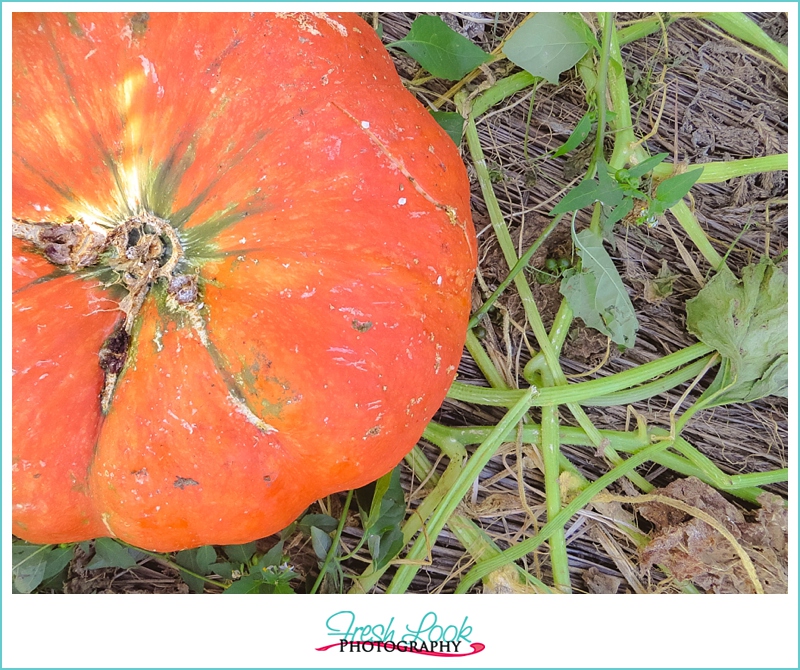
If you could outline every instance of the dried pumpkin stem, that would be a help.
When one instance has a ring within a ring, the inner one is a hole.
[[[105,375],[100,401],[104,414],[108,411],[118,377],[126,361],[134,323],[154,282],[160,279],[167,280],[168,304],[175,309],[189,309],[198,299],[197,278],[193,275],[179,274],[177,269],[184,256],[183,246],[177,232],[169,222],[144,211],[111,228],[71,217],[63,222],[36,222],[12,218],[12,235],[32,246],[53,264],[64,267],[68,272],[76,273],[86,268],[100,266],[112,271],[119,278],[118,282],[127,292],[117,307],[125,315],[104,342],[99,352],[99,364]]]

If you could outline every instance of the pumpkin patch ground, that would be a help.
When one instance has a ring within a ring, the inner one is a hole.
[[[787,24],[784,14],[717,15],[453,13],[399,14],[16,14],[13,31],[13,478],[14,588],[19,592],[124,593],[787,592],[788,352]],[[552,35],[566,35],[580,47],[570,56]]]

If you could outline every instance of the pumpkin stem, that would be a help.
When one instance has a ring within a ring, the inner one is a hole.
[[[105,375],[101,404],[104,413],[108,410],[118,376],[125,363],[135,320],[153,283],[161,278],[167,280],[167,295],[174,308],[186,310],[195,304],[198,298],[197,276],[175,272],[184,255],[182,243],[173,226],[167,221],[146,212],[128,219],[110,230],[95,224],[69,218],[64,223],[34,222],[14,218],[12,222],[12,235],[31,244],[51,262],[74,273],[91,266],[103,266],[116,272],[128,294],[119,302],[119,309],[125,316],[105,341],[99,353],[99,364]]]

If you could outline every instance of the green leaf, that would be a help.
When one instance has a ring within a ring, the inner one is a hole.
[[[209,574],[211,564],[216,561],[217,556],[213,547],[207,545],[195,549],[185,550],[178,552],[175,557],[175,561],[181,566],[198,575],[204,576]],[[194,575],[180,570],[181,577],[189,586],[191,590],[197,593],[202,593],[204,590],[205,582]]]
[[[20,593],[30,593],[42,583],[47,566],[47,559],[53,545],[35,545],[24,543],[13,543],[12,548],[12,564],[13,586]]]
[[[618,345],[629,349],[634,345],[638,322],[628,294],[610,257],[603,247],[602,239],[591,230],[587,229],[573,236],[575,245],[582,262],[582,271],[566,271],[560,289],[576,316],[582,318],[585,324],[610,337]]]
[[[613,207],[621,203],[624,197],[624,192],[621,185],[609,175],[608,165],[602,160],[598,162],[597,170],[597,174],[599,182],[599,195],[598,199],[602,202],[604,206]]]
[[[226,594],[237,594],[258,593],[262,592],[261,589],[264,585],[262,580],[252,575],[247,575],[232,583],[224,592]]]
[[[559,13],[537,13],[518,28],[504,45],[503,50],[508,59],[534,76],[542,77],[551,83],[556,84],[561,73],[573,67],[589,49],[584,35],[575,28],[574,21]]]
[[[624,197],[624,192],[618,183],[608,175],[606,163],[602,162],[598,167],[598,181],[586,178],[577,186],[570,190],[550,212],[550,216],[554,216],[586,207],[591,205],[598,201],[607,206],[614,206],[620,203]]]
[[[120,568],[130,568],[136,566],[136,561],[127,548],[111,538],[98,538],[95,542],[95,555],[87,566],[87,569],[94,569],[111,567]]]
[[[565,143],[558,147],[553,154],[553,157],[558,157],[567,153],[578,147],[588,136],[591,130],[594,116],[592,112],[585,113],[576,126]]]
[[[664,209],[668,209],[681,201],[700,177],[704,168],[699,168],[673,176],[661,182],[658,186],[654,197],[662,204]]]
[[[309,533],[311,528],[314,527],[320,528],[326,532],[332,532],[338,527],[338,520],[326,514],[306,514],[300,521],[298,525],[304,532]]]
[[[223,547],[223,550],[227,557],[236,563],[247,564],[249,562],[256,550],[256,541],[239,545],[228,545]]]
[[[375,569],[380,570],[401,551],[405,543],[404,542],[403,534],[398,527],[392,527],[380,537],[379,547],[375,551],[371,550],[375,563]]]
[[[767,395],[786,396],[788,387],[788,276],[784,269],[775,265],[767,258],[762,258],[758,264],[752,264],[744,268],[740,281],[726,266],[711,279],[695,298],[687,301],[687,328],[696,337],[719,352],[724,359],[715,381],[704,395],[708,396],[723,389],[722,394],[714,399],[711,406],[735,402],[748,402]]]
[[[639,178],[650,172],[666,158],[669,154],[665,152],[653,156],[638,164],[628,169],[627,172],[630,177]]]
[[[565,194],[561,200],[549,213],[551,217],[568,212],[580,209],[589,206],[599,200],[599,185],[596,181],[586,178],[575,187]]]
[[[312,546],[318,559],[324,560],[332,543],[331,537],[321,529],[315,526],[311,526],[311,534]]]
[[[376,569],[380,569],[400,552],[404,545],[400,525],[405,516],[406,510],[405,498],[400,479],[400,468],[396,467],[373,484],[358,490],[356,494],[360,507],[367,540],[367,546],[373,559],[376,563]],[[370,511],[368,515],[363,510],[369,504]],[[368,494],[373,489],[371,501]]]
[[[435,77],[452,80],[458,80],[481,64],[490,60],[491,56],[485,52],[468,39],[460,35],[449,27],[438,16],[420,15],[414,21],[408,35],[402,39],[387,45],[404,51]]]
[[[580,35],[585,43],[599,52],[601,47],[590,27],[583,18],[579,12],[568,12],[563,15],[565,20],[567,21],[576,33]]]
[[[233,568],[232,564],[228,562],[218,562],[212,564],[208,566],[209,570],[209,574],[214,573],[225,579],[231,580],[233,578],[232,574]]]
[[[431,115],[450,137],[457,146],[461,144],[464,128],[464,118],[458,112],[452,112],[430,111]]]
[[[59,546],[54,547],[47,556],[47,565],[43,577],[44,580],[50,579],[62,571],[70,562],[74,556],[75,548],[74,544],[63,547]]]
[[[612,242],[613,238],[612,232],[613,226],[627,216],[632,211],[635,204],[634,199],[630,197],[626,197],[620,204],[613,208],[602,222],[602,230],[603,236],[607,241]]]
[[[375,482],[374,492],[370,508],[369,516],[366,522],[368,528],[375,524],[380,515],[382,507],[384,507],[384,500],[391,486],[392,479],[395,475],[394,469],[381,477]],[[390,495],[389,500],[392,500]]]
[[[277,582],[273,587],[273,593],[278,594],[293,594],[294,592],[290,585],[284,582]]]
[[[282,561],[283,555],[284,541],[281,540],[263,555],[255,567],[259,570],[264,567],[274,566],[277,567]]]

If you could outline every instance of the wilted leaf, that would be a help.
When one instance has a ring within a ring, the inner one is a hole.
[[[672,294],[673,284],[680,275],[676,274],[669,270],[666,260],[662,260],[661,268],[655,278],[646,280],[644,289],[643,296],[649,303],[659,303],[665,298]]]
[[[582,262],[582,271],[568,271],[562,281],[560,291],[565,297],[576,316],[581,318],[587,325],[610,337],[617,344],[629,349],[634,345],[638,322],[630,299],[611,258],[603,247],[601,238],[587,228],[574,236],[575,245]]]
[[[408,34],[401,40],[388,44],[387,47],[395,47],[403,50],[429,72],[436,77],[452,80],[458,80],[478,66],[490,60],[491,56],[468,39],[454,31],[436,16],[421,15],[415,19]]]
[[[707,398],[722,389],[726,389],[712,401],[712,405],[750,401],[768,395],[787,396],[788,374],[788,277],[785,271],[766,257],[757,264],[752,264],[743,269],[741,281],[737,279],[731,271],[724,268],[714,276],[695,298],[687,301],[687,329],[702,341],[722,354],[723,360],[714,383],[704,394]]]
[[[587,587],[588,593],[599,594],[617,594],[622,581],[620,578],[610,575],[604,573],[594,566],[583,572],[582,578]]]
[[[573,21],[559,13],[537,13],[518,28],[503,46],[503,51],[509,60],[533,75],[541,77],[556,85],[560,74],[574,66],[588,50],[589,46],[586,41],[585,33],[576,29]]]
[[[655,564],[666,567],[677,580],[691,580],[700,587],[716,593],[752,593],[755,587],[732,543],[704,521],[663,502],[649,502],[638,506],[639,513],[655,526],[649,544],[641,550],[642,567],[646,570]],[[788,586],[788,570],[787,541],[788,517],[784,501],[770,494],[762,494],[758,499],[762,507],[754,520],[749,521],[741,510],[726,500],[719,492],[694,477],[676,480],[663,489],[656,489],[653,493],[680,501],[711,516],[733,536],[752,561],[758,578],[766,593],[786,593]]]

